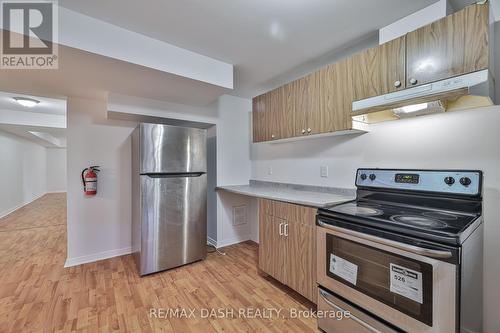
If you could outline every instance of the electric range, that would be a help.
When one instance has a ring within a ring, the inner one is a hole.
[[[333,217],[338,217],[358,224],[420,238],[450,244],[461,244],[468,228],[480,217],[480,205],[464,205],[460,207],[453,207],[445,200],[436,200],[433,205],[419,206],[418,200],[408,200],[404,203],[388,202],[395,196],[387,194],[368,195],[364,197],[336,206],[320,210],[322,215]]]
[[[321,329],[327,332],[343,329],[360,329],[356,325],[369,326],[376,331],[400,332],[458,332],[465,329],[469,332],[482,332],[482,264],[483,230],[482,205],[482,172],[471,170],[421,170],[359,169],[356,174],[357,198],[352,201],[318,210],[317,220],[318,230],[317,242],[319,295],[317,307],[324,310],[341,307],[356,312],[358,320],[342,324],[326,319],[317,320]]]

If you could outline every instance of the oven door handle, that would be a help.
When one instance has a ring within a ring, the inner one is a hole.
[[[452,251],[430,249],[402,243],[396,241],[390,240],[385,239],[371,235],[335,226],[328,224],[318,220],[318,224],[322,227],[353,236],[359,238],[371,241],[403,250],[420,255],[433,258],[449,258],[453,257]]]
[[[348,318],[353,320],[367,329],[372,332],[377,333],[383,333],[377,329],[364,321],[355,316],[351,313],[335,304],[328,299],[329,293],[326,292],[320,289],[319,291],[320,295],[326,303],[336,310],[344,313],[349,312],[349,316]]]

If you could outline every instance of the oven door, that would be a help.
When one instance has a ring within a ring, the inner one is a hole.
[[[345,299],[405,331],[428,333],[432,332],[455,333],[457,328],[457,265],[419,254],[415,247],[335,226],[331,226],[320,222],[317,231],[317,254],[318,284],[332,291]],[[424,248],[421,253],[426,253]]]

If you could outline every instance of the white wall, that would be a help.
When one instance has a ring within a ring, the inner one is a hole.
[[[217,242],[217,195],[216,191],[217,181],[217,130],[216,126],[213,126],[207,130],[207,239],[210,244],[216,246]]]
[[[66,192],[67,186],[67,148],[46,148],[47,160],[47,187],[46,192]]]
[[[497,281],[500,274],[500,244],[498,240],[500,233],[500,224],[498,220],[500,215],[500,129],[500,106],[428,116],[373,125],[370,133],[358,136],[314,139],[291,143],[277,144],[252,144],[252,179],[304,184],[343,187],[353,187],[356,168],[369,167],[394,168],[479,169],[484,171],[485,262],[485,333],[499,333],[500,319],[498,315],[498,301],[500,297],[500,288]],[[320,165],[329,165],[330,178],[320,178]],[[273,168],[273,175],[268,175],[268,168],[271,164]]]
[[[248,184],[251,172],[250,149],[249,141],[250,137],[251,121],[252,100],[225,95],[219,98],[217,105],[218,116],[217,135],[217,186],[225,185]],[[244,196],[219,191],[217,199],[217,246],[220,247],[255,238],[252,232],[257,219],[255,208],[256,204],[255,200]],[[233,214],[233,207],[247,205],[247,224],[232,226]]]
[[[46,180],[46,155],[45,148],[25,139],[0,130],[0,182],[1,186],[0,197],[0,217],[1,217],[45,194],[47,185]]]
[[[130,252],[131,242],[131,148],[130,135],[137,124],[130,122],[110,121],[106,119],[107,103],[104,101],[69,98],[67,104],[68,130],[67,129],[68,201],[68,251],[67,266],[97,260]],[[101,171],[98,176],[98,194],[94,197],[85,197],[82,189],[81,178],[81,171],[91,165],[101,165]]]

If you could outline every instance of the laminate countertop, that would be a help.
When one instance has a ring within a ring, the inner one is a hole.
[[[215,189],[219,191],[225,191],[242,195],[260,198],[287,202],[296,204],[321,208],[326,207],[345,202],[355,199],[356,195],[356,191],[352,189],[327,187],[291,184],[250,180],[249,184],[241,185],[220,186]]]

